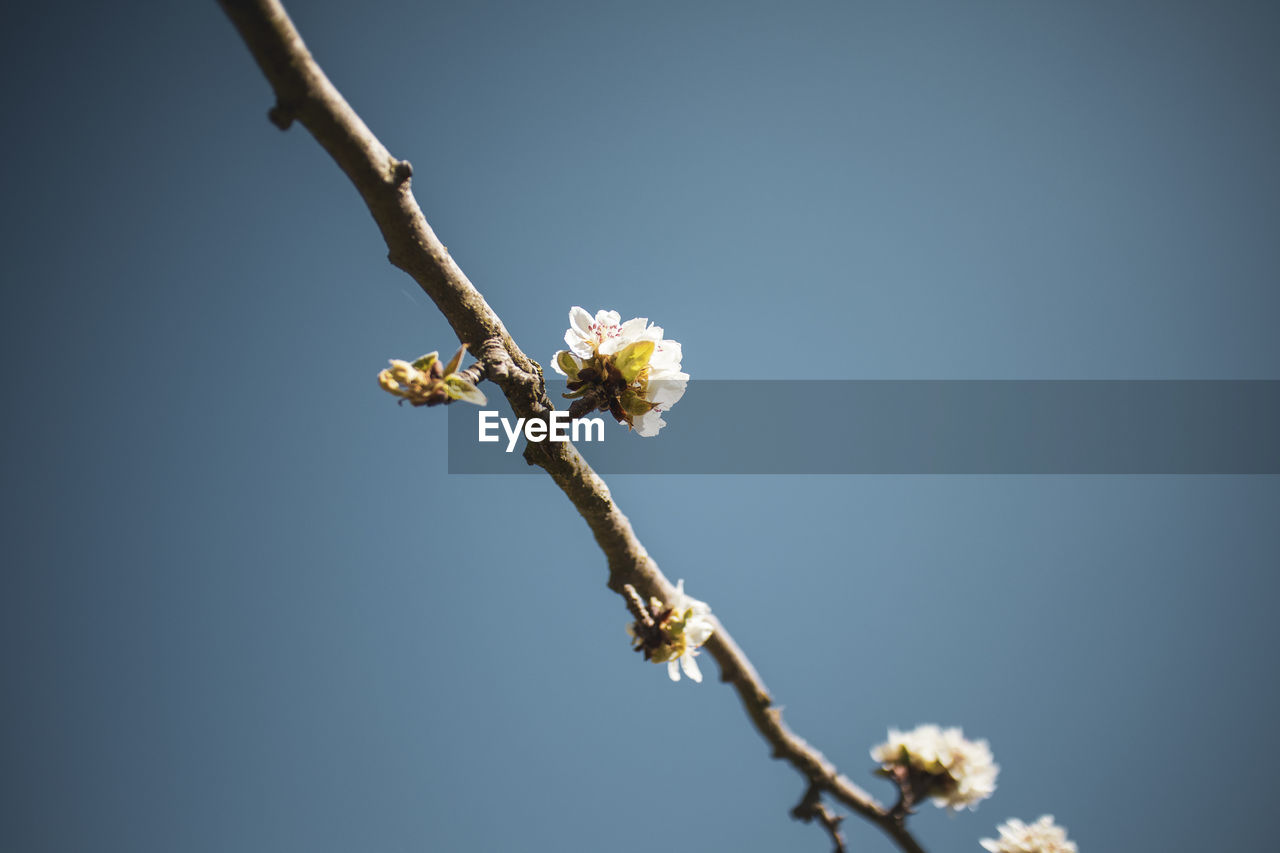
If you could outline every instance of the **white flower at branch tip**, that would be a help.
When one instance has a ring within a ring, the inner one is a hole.
[[[634,318],[622,323],[618,311],[600,310],[593,316],[578,305],[569,312],[569,327],[564,338],[569,349],[557,352],[552,359],[553,370],[567,378],[570,393],[564,396],[575,400],[569,410],[573,417],[582,417],[592,411],[607,411],[644,437],[656,436],[665,423],[660,414],[672,407],[685,393],[689,376],[681,371],[682,349],[680,342],[665,339],[663,328],[649,323],[647,318]]]
[[[972,741],[965,739],[960,728],[941,729],[938,725],[920,725],[907,733],[890,728],[887,741],[871,749],[871,757],[882,765],[882,772],[910,785],[914,799],[928,797],[938,806],[956,810],[976,807],[977,803],[995,792],[998,769],[986,740]],[[896,767],[905,771],[906,779],[894,771]]]
[[[1017,819],[1012,819],[998,827],[1000,839],[984,839],[980,841],[981,846],[991,853],[1077,853],[1077,847],[1075,843],[1068,840],[1065,829],[1055,824],[1053,815],[1043,815],[1035,823],[1028,825]]]

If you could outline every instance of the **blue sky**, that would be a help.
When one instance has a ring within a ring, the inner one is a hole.
[[[397,407],[373,382],[386,359],[456,346],[446,323],[387,254],[357,195],[309,136],[268,124],[268,87],[215,4],[72,5],[10,12],[4,29],[4,370],[3,773],[0,848],[29,851],[651,850],[826,850],[825,838],[786,816],[804,789],[794,770],[772,761],[729,690],[714,682],[673,684],[628,649],[624,613],[588,531],[547,478],[448,476],[443,412]],[[289,9],[320,64],[393,153],[414,162],[414,188],[431,224],[525,349],[546,364],[573,304],[650,317],[683,343],[688,373],[715,379],[1276,379],[1280,208],[1280,18],[1264,3],[1024,3],[295,4]],[[797,730],[883,799],[866,751],[890,728],[936,721],[988,739],[1002,768],[999,791],[973,815],[923,811],[915,823],[928,850],[971,850],[1004,819],[1054,813],[1084,850],[1264,849],[1277,739],[1275,573],[1280,561],[1280,486],[1274,476],[623,477],[609,485],[663,571],[712,605],[752,658]],[[872,830],[847,822],[853,850],[889,850]]]

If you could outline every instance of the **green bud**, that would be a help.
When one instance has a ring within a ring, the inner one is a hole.
[[[466,343],[463,343],[445,367],[443,371],[445,377],[457,372],[468,346]]]
[[[576,380],[578,376],[579,367],[574,357],[568,350],[556,352],[556,360],[557,364],[564,372],[570,380]]]
[[[625,389],[619,397],[619,402],[624,412],[631,417],[640,417],[652,410],[655,404],[648,402],[638,393],[631,389]]]
[[[412,366],[417,369],[424,372],[429,371],[431,367],[438,359],[438,352],[432,352],[418,358],[412,362]]]

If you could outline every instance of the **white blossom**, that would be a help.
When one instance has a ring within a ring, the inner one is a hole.
[[[569,397],[576,400],[569,410],[576,418],[593,411],[610,411],[619,422],[623,422],[645,437],[655,436],[666,423],[661,414],[671,408],[685,393],[689,376],[681,370],[682,348],[679,342],[665,339],[663,328],[649,323],[647,318],[634,318],[623,323],[616,311],[600,310],[593,316],[578,305],[569,312],[569,327],[564,337],[568,349],[557,352],[552,360],[553,370],[569,379]]]
[[[581,359],[588,359],[595,356],[601,344],[621,336],[620,316],[616,311],[599,310],[594,318],[580,306],[574,306],[569,313],[570,326],[565,335],[565,341],[570,351]]]
[[[644,658],[655,663],[667,663],[669,677],[674,681],[680,681],[681,672],[697,683],[703,678],[695,658],[698,649],[707,642],[714,632],[714,623],[709,605],[685,594],[681,579],[668,603],[652,596],[646,604],[629,584],[624,586],[629,608],[636,620],[627,626],[635,651],[644,653]]]
[[[695,658],[696,652],[712,635],[714,627],[710,619],[710,607],[706,603],[686,595],[683,590],[683,578],[677,584],[672,605],[677,614],[685,614],[683,629],[684,646],[679,656],[668,661],[668,674],[672,681],[679,681],[681,669],[692,681],[700,683],[702,676]]]
[[[978,802],[994,793],[997,768],[986,740],[970,741],[965,739],[960,728],[943,729],[930,723],[907,732],[890,729],[888,740],[870,750],[872,757],[882,765],[883,771],[890,776],[895,767],[905,768],[909,774],[909,781],[922,797],[930,797],[936,805],[952,809],[975,808]]]
[[[1077,845],[1067,839],[1065,828],[1055,825],[1053,815],[1043,815],[1035,823],[1028,825],[1017,819],[1012,819],[998,827],[1000,839],[984,839],[980,841],[981,846],[991,853],[1077,853]]]

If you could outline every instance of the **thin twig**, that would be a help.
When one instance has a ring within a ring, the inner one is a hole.
[[[267,115],[282,130],[296,120],[306,128],[354,184],[374,218],[389,249],[389,261],[409,274],[435,303],[459,337],[484,364],[488,378],[501,389],[518,417],[545,419],[554,406],[545,394],[541,367],[518,347],[499,318],[463,273],[428,224],[410,188],[411,165],[392,156],[347,103],[313,59],[280,3],[275,0],[218,0],[275,92],[276,104]],[[811,785],[878,826],[906,853],[923,853],[922,848],[886,808],[836,770],[833,764],[788,728],[750,661],[719,622],[706,648],[720,665],[722,681],[733,685],[753,723],[772,748],[773,757],[788,761]],[[609,587],[622,596],[628,583],[643,596],[671,600],[675,590],[647,553],[601,479],[570,443],[528,443],[525,459],[545,469],[583,517],[608,561]]]
[[[474,385],[478,385],[486,378],[486,374],[484,366],[482,362],[476,362],[467,368],[458,372],[458,376],[463,379],[470,382]]]
[[[816,787],[811,785],[802,799],[791,811],[792,817],[807,823],[817,820],[831,837],[834,845],[833,853],[848,853],[839,827],[845,816],[834,814],[821,800],[821,791]]]

